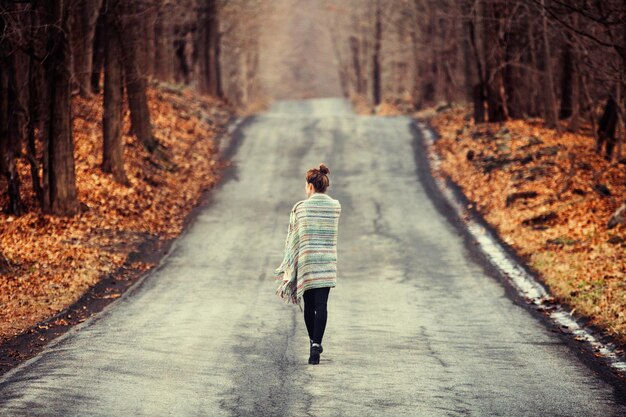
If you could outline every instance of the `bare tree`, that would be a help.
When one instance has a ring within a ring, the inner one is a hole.
[[[117,21],[119,12],[119,3],[110,1],[109,7],[106,11],[105,60],[104,69],[105,76],[104,91],[103,134],[103,155],[102,170],[113,174],[116,181],[123,184],[129,184],[124,169],[123,146],[121,127],[123,84],[123,75],[121,45],[121,38]]]
[[[72,19],[71,35],[73,70],[74,78],[82,96],[87,96],[91,95],[92,89],[91,78],[92,72],[94,40],[96,31],[96,23],[103,0],[76,0],[72,6]]]
[[[198,57],[198,87],[201,92],[217,97],[222,96],[222,90],[220,80],[219,57],[219,39],[217,5],[216,0],[199,0],[198,7],[198,17],[196,46]]]
[[[125,82],[131,116],[132,131],[148,151],[162,157],[162,150],[160,145],[154,137],[146,93],[147,86],[145,70],[146,65],[143,61],[146,56],[141,50],[140,38],[142,37],[140,19],[141,2],[130,2],[120,1],[120,11],[116,24],[124,40],[121,45],[123,60]]]
[[[47,56],[45,62],[45,76],[47,89],[45,96],[46,111],[44,127],[44,140],[46,145],[44,149],[44,188],[47,192],[44,196],[44,210],[60,215],[74,215],[78,210],[78,204],[76,188],[73,133],[71,123],[72,119],[71,98],[71,53],[69,41],[69,12],[68,1],[59,0],[54,2],[46,2],[44,13],[47,26]]]
[[[381,104],[381,69],[380,58],[382,38],[382,13],[380,0],[376,0],[375,19],[374,42],[374,48],[372,58],[372,92],[374,104],[375,105]]]
[[[0,172],[6,177],[8,185],[9,205],[5,210],[10,213],[17,215],[21,215],[22,207],[19,191],[20,185],[19,178],[16,167],[16,155],[19,151],[19,142],[16,143],[16,136],[14,133],[16,101],[14,71],[12,71],[14,56],[7,53],[9,49],[9,41],[6,39],[0,39]],[[3,15],[0,18],[0,32],[4,32],[7,26]]]
[[[544,116],[548,126],[552,127],[560,131],[560,125],[558,124],[557,109],[557,103],[554,90],[553,71],[551,61],[552,56],[551,51],[548,32],[548,21],[545,6],[545,0],[541,0],[542,34],[543,43],[542,47],[543,51],[544,77]]]

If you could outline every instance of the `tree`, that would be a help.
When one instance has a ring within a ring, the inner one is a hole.
[[[93,52],[91,58],[85,57],[92,60],[91,71],[91,92],[100,93],[100,80],[104,63],[104,48],[106,37],[106,24],[105,26],[106,12],[109,5],[109,0],[103,0],[96,22],[93,44]]]
[[[477,29],[479,26],[477,19],[478,14],[475,5],[470,4],[468,0],[464,7],[463,12],[467,21],[466,32],[473,54],[473,60],[476,66],[476,73],[478,77],[478,83],[473,85],[472,94],[472,100],[474,115],[474,122],[478,124],[485,122],[485,102],[486,98],[485,91],[486,86],[485,75],[482,63],[482,58],[479,51]]]
[[[611,160],[616,140],[615,134],[618,118],[618,105],[616,101],[613,97],[610,97],[604,107],[604,110],[597,129],[597,133],[598,137],[596,150],[597,154],[601,153],[603,146],[605,147],[605,158],[609,161]]]
[[[356,36],[352,35],[349,40],[352,56],[352,60],[355,79],[355,85],[356,93],[361,95],[365,94],[365,88],[364,77],[362,73],[361,65],[360,48],[360,42]]]
[[[198,17],[196,47],[198,58],[198,87],[200,92],[217,97],[222,97],[222,92],[219,64],[219,45],[218,22],[217,7],[216,0],[198,0]]]
[[[505,101],[503,96],[504,86],[503,74],[504,64],[504,20],[506,5],[504,0],[495,0],[485,5],[484,10],[485,16],[483,20],[485,37],[484,38],[485,70],[486,74],[485,87],[485,95],[487,104],[488,122],[500,122],[506,120]]]
[[[172,22],[173,6],[171,2],[160,3],[157,12],[157,18],[154,26],[155,38],[154,74],[158,79],[166,81],[172,81],[174,77],[173,63],[174,63],[173,54],[173,45],[174,26]]]
[[[14,55],[7,54],[8,48],[8,39],[0,39],[0,172],[6,177],[8,185],[9,206],[4,209],[10,214],[20,215],[22,211],[22,205],[19,192],[20,184],[16,168],[15,161],[16,153],[19,153],[19,138],[15,133],[16,128],[15,123],[16,122],[15,111],[17,106],[16,99],[14,70],[12,71]],[[0,32],[4,31],[6,25],[3,15],[0,19]]]
[[[543,43],[542,47],[543,53],[544,77],[544,117],[549,127],[555,128],[560,132],[560,125],[558,124],[557,109],[557,103],[554,90],[553,71],[551,63],[551,51],[548,32],[548,24],[547,15],[545,7],[545,0],[541,0],[542,35],[542,39]]]
[[[103,0],[76,0],[72,9],[73,15],[71,31],[72,37],[73,73],[81,95],[87,97],[91,95],[92,91],[92,83],[91,83],[94,48],[94,41],[96,30],[96,23]]]
[[[109,1],[110,5],[106,13],[105,57],[104,70],[105,74],[104,93],[103,136],[103,154],[102,171],[112,173],[117,182],[128,185],[128,180],[124,170],[123,145],[121,127],[123,84],[123,72],[121,60],[121,41],[119,29],[117,22],[119,10],[119,3]]]
[[[374,41],[374,49],[372,57],[372,92],[374,105],[377,105],[381,103],[381,71],[380,58],[382,38],[382,13],[380,0],[376,0],[375,18]]]
[[[74,147],[71,123],[72,119],[71,98],[71,54],[69,42],[69,27],[68,23],[69,13],[68,1],[59,0],[52,2],[45,2],[45,15],[47,27],[47,55],[44,63],[46,80],[44,138],[45,144],[44,151],[44,210],[59,215],[74,215],[78,210],[78,205],[75,176]]]
[[[109,22],[118,28],[122,40],[121,46],[124,70],[124,77],[131,116],[132,132],[150,153],[155,153],[160,157],[164,157],[162,148],[153,135],[151,121],[146,92],[146,75],[142,70],[146,64],[141,62],[145,55],[141,50],[141,27],[140,20],[142,16],[140,12],[143,8],[143,1],[128,2],[117,0],[110,1],[120,1],[119,6],[120,11],[115,22]]]

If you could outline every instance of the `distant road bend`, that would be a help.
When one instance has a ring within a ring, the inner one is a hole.
[[[355,116],[344,101],[337,99],[277,102],[270,111],[241,125],[232,167],[206,207],[175,244],[169,256],[142,285],[89,322],[0,380],[0,416],[533,416],[626,416],[623,397],[576,358],[572,351],[525,310],[506,297],[504,288],[470,257],[459,234],[434,207],[417,177],[410,119]],[[271,273],[280,264],[290,207],[304,196],[305,170],[322,162],[331,169],[329,193],[343,204],[339,232],[339,284],[330,294],[328,324],[320,366],[308,366],[308,342],[300,310],[277,299]]]

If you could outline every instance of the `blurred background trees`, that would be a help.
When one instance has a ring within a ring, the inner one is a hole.
[[[10,197],[9,207],[2,207],[5,213],[19,215],[25,210],[20,200],[20,183],[28,178],[19,178],[15,162],[21,159],[29,163],[33,188],[44,212],[60,215],[72,215],[79,211],[74,170],[74,139],[72,135],[72,95],[103,100],[102,133],[103,137],[102,170],[111,173],[118,182],[126,184],[123,159],[122,125],[124,101],[129,105],[132,132],[155,159],[167,168],[168,154],[153,135],[146,89],[153,82],[177,83],[191,86],[203,93],[243,106],[258,89],[255,82],[258,57],[259,3],[254,0],[132,0],[0,0],[0,172],[6,180],[0,183]]]
[[[324,3],[331,17],[327,21],[336,43],[336,54],[345,96],[365,96],[373,106],[383,101],[395,103],[406,110],[456,102],[473,103],[475,122],[497,122],[509,119],[542,117],[548,126],[576,131],[584,124],[589,125],[606,157],[612,159],[616,143],[616,125],[623,117],[626,104],[626,3],[622,0],[592,1],[586,0],[407,0],[328,0]]]

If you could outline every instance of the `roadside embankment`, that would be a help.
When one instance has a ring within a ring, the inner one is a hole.
[[[626,227],[613,220],[609,229],[609,220],[626,198],[626,166],[618,161],[611,164],[595,153],[595,143],[592,137],[581,134],[565,133],[558,136],[554,130],[544,128],[539,121],[511,121],[501,124],[474,125],[467,110],[457,108],[436,114],[430,121],[440,136],[433,147],[441,159],[439,175],[447,176],[460,187],[479,213],[537,274],[558,301],[571,307],[574,314],[602,329],[624,345],[626,340]]]
[[[153,268],[158,256],[129,256],[140,251],[155,252],[181,232],[187,215],[198,203],[204,191],[218,183],[224,163],[219,161],[216,139],[223,131],[231,115],[231,110],[221,102],[176,87],[160,85],[149,88],[149,104],[155,137],[164,147],[169,159],[168,164],[162,164],[148,153],[134,136],[129,135],[130,119],[126,103],[124,109],[124,157],[128,186],[116,183],[110,174],[103,173],[100,168],[102,157],[102,95],[95,96],[89,101],[76,96],[73,101],[73,130],[75,145],[76,176],[81,212],[74,217],[66,218],[43,214],[35,198],[30,179],[30,167],[21,160],[18,168],[22,181],[21,196],[28,210],[24,216],[16,217],[0,213],[0,244],[3,257],[0,267],[0,343],[27,330],[31,333],[83,321],[89,313],[88,304],[46,323],[41,322],[65,310],[101,281],[114,276],[111,283],[91,296],[102,303],[119,297],[140,272]],[[0,196],[0,205],[6,205],[6,196]]]

